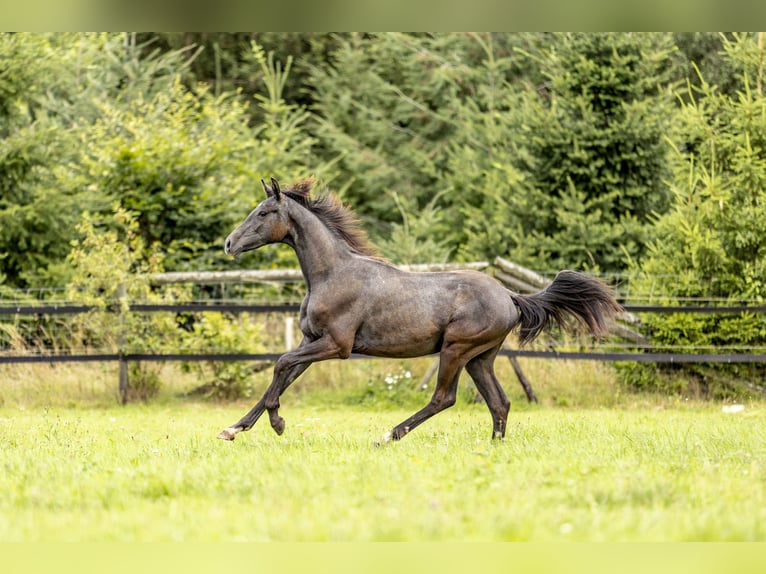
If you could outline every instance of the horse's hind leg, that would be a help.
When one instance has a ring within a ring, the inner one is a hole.
[[[381,442],[387,442],[391,440],[399,440],[418,426],[434,415],[451,406],[456,402],[457,388],[460,373],[466,361],[465,355],[471,348],[466,349],[465,345],[454,345],[443,347],[440,356],[439,370],[435,389],[430,402],[422,409],[395,427],[381,438]]]
[[[492,416],[493,424],[493,439],[503,439],[506,431],[508,413],[510,409],[510,402],[496,377],[494,373],[494,363],[499,347],[497,347],[478,356],[467,363],[466,369],[472,378],[477,389],[484,399]]]
[[[387,442],[393,440],[399,440],[418,426],[434,415],[455,404],[456,396],[457,386],[461,369],[459,369],[452,376],[450,384],[443,387],[437,386],[430,402],[422,409],[398,425],[388,432],[382,437],[380,442]]]

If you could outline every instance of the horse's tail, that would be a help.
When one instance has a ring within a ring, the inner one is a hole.
[[[545,289],[537,293],[529,295],[511,294],[520,312],[520,325],[519,340],[522,345],[535,339],[541,332],[555,323],[566,330],[571,330],[573,321],[585,325],[592,335],[599,336],[607,334],[609,330],[607,320],[615,314],[624,310],[615,299],[611,289],[599,279],[582,273],[571,271],[561,271]]]

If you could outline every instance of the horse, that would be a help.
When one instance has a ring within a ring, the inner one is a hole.
[[[508,334],[517,327],[520,344],[524,345],[555,324],[569,332],[581,324],[594,336],[606,335],[610,318],[622,310],[609,287],[599,279],[580,272],[561,270],[546,288],[529,296],[513,293],[487,274],[469,270],[442,272],[408,272],[398,269],[380,256],[363,231],[355,214],[330,192],[312,196],[313,179],[301,180],[282,190],[274,177],[270,185],[261,180],[266,197],[225,240],[224,252],[234,257],[267,244],[284,243],[295,250],[308,291],[300,307],[300,327],[303,337],[297,348],[281,355],[274,367],[272,381],[260,400],[239,421],[221,431],[217,438],[233,441],[238,433],[251,429],[264,412],[268,412],[271,427],[280,436],[286,425],[279,412],[281,394],[314,362],[347,358],[353,353],[374,357],[409,358],[439,353],[439,363],[436,387],[427,405],[383,435],[379,442],[398,441],[431,417],[455,404],[459,376],[465,368],[492,414],[492,439],[504,439],[510,403],[494,372],[494,361]]]

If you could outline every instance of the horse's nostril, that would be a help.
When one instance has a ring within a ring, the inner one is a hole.
[[[231,242],[230,238],[227,238],[225,241],[224,249],[226,254],[228,254],[230,251],[231,246]]]

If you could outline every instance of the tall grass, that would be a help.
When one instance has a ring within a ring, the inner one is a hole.
[[[506,441],[490,442],[491,420],[484,405],[475,403],[469,379],[463,379],[458,405],[423,424],[401,442],[375,448],[375,439],[427,402],[431,391],[418,388],[432,358],[399,361],[337,361],[315,365],[283,396],[281,413],[288,423],[284,436],[277,437],[264,419],[232,443],[215,440],[215,434],[247,411],[257,397],[226,403],[200,400],[188,394],[200,381],[174,364],[162,364],[163,389],[151,402],[118,406],[116,364],[13,365],[0,367],[0,540],[66,541],[245,540],[267,541],[474,540],[588,541],[689,540],[766,540],[766,408],[759,402],[745,403],[743,411],[727,414],[720,404],[667,396],[626,394],[615,382],[609,365],[586,362],[521,361],[542,403],[529,405],[507,361],[499,358],[496,370],[513,402]],[[270,382],[270,371],[255,373],[254,395],[259,395]]]
[[[421,384],[424,375],[436,359],[432,357],[401,360],[376,359],[323,362],[315,364],[286,391],[282,401],[284,405],[297,404],[329,405],[333,404],[364,405],[382,408],[412,407],[423,404],[429,399],[435,383],[434,377],[424,389]],[[110,406],[120,399],[117,390],[118,372],[117,363],[22,364],[0,365],[0,406]],[[680,398],[648,393],[638,394],[627,392],[617,381],[610,364],[585,361],[558,361],[535,359],[519,359],[524,372],[531,381],[542,406],[594,408],[641,405],[654,406],[678,401]],[[161,393],[151,401],[162,403],[183,398],[201,384],[196,371],[181,368],[178,363],[159,364],[159,376],[162,382]],[[528,409],[527,399],[507,359],[499,356],[496,363],[497,375],[512,402],[512,409]],[[252,372],[251,396],[236,402],[243,405],[255,401],[271,382],[271,368]],[[461,376],[459,402],[472,403],[477,395],[469,376]]]

